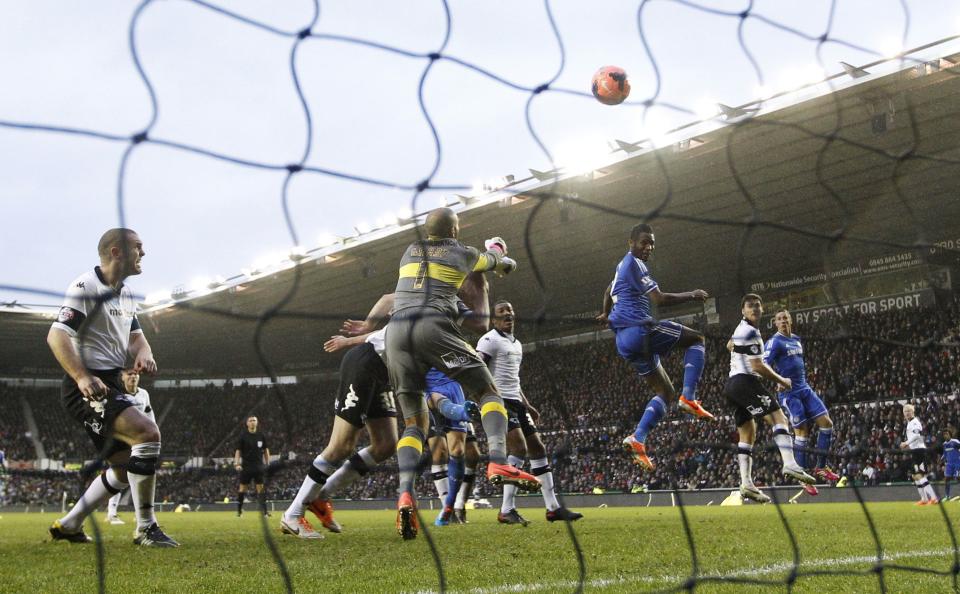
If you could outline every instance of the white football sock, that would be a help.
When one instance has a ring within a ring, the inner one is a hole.
[[[156,483],[156,463],[159,456],[161,446],[160,442],[139,443],[131,447],[130,459],[127,464],[127,474],[131,489],[131,495],[136,516],[138,530],[143,530],[156,522],[154,510],[154,503]]]
[[[737,456],[740,473],[740,481],[742,486],[753,486],[752,473],[752,445],[744,442],[738,442],[738,452]]]
[[[547,511],[554,511],[560,507],[555,491],[554,478],[546,457],[543,458],[535,459],[531,459],[531,473],[536,476],[541,485],[541,491]]]
[[[302,517],[305,512],[304,508],[317,497],[330,475],[336,472],[337,466],[327,461],[322,455],[317,455],[311,466],[296,496],[284,513],[285,518],[289,520],[296,520]]]
[[[121,492],[117,493],[110,498],[108,502],[107,513],[107,517],[115,517],[123,494],[121,490]]]
[[[114,494],[128,487],[127,483],[121,482],[113,468],[109,469],[94,479],[67,515],[59,520],[62,527],[68,532],[75,532],[81,528],[85,519],[98,507]]]

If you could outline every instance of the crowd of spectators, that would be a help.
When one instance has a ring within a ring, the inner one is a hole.
[[[729,487],[736,482],[735,428],[720,394],[728,373],[727,330],[712,327],[707,338],[708,357],[699,394],[707,407],[723,417],[717,423],[701,423],[674,414],[653,433],[648,444],[661,465],[656,472],[641,474],[622,454],[619,441],[632,430],[651,394],[616,353],[611,339],[561,346],[542,346],[525,354],[521,377],[527,398],[541,411],[540,426],[552,456],[560,488],[566,492],[635,489]],[[804,339],[807,376],[831,409],[836,426],[833,465],[849,478],[877,482],[905,479],[906,458],[896,450],[904,426],[898,405],[879,403],[913,398],[930,439],[939,439],[941,428],[960,426],[957,393],[960,382],[960,348],[955,347],[960,321],[956,302],[947,308],[822,317],[818,322],[794,328]],[[175,458],[231,459],[245,419],[250,413],[258,416],[271,450],[284,461],[271,480],[270,497],[292,497],[312,457],[324,447],[332,426],[336,381],[315,379],[280,387],[239,386],[151,390],[154,407],[161,419],[165,457]],[[35,390],[26,394],[50,458],[93,457],[92,446],[59,404],[57,390]],[[235,493],[235,475],[231,469],[169,470],[159,482],[159,497],[173,501],[221,500]],[[12,460],[32,451],[20,409],[18,389],[0,387],[0,445]],[[351,497],[391,497],[395,488],[395,467],[388,463],[344,495]],[[760,485],[781,482],[777,452],[758,448],[755,476]],[[671,377],[682,378],[682,357],[674,356],[663,361]],[[769,443],[766,427],[758,435],[758,444]],[[492,494],[488,485],[479,481],[480,494]],[[30,497],[18,486],[17,501]],[[517,335],[523,339],[522,322]],[[420,490],[430,491],[428,482]]]
[[[35,456],[35,448],[29,435],[29,431],[22,411],[21,396],[29,395],[30,391],[20,388],[0,387],[0,450],[5,451],[5,457],[9,459],[28,459]]]

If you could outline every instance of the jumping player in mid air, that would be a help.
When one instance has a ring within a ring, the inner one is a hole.
[[[792,333],[792,315],[784,308],[775,314],[774,322],[778,331],[766,342],[763,361],[782,376],[791,379],[791,388],[778,393],[780,404],[787,411],[795,433],[795,459],[800,466],[806,468],[808,441],[812,424],[818,427],[815,462],[813,475],[825,481],[835,482],[841,478],[826,465],[826,457],[831,444],[833,424],[825,405],[819,396],[807,383],[803,354],[803,347],[799,337]],[[815,485],[803,484],[804,490],[811,495],[818,495]]]
[[[763,342],[759,329],[759,325],[763,312],[762,300],[757,294],[746,294],[741,301],[742,320],[736,329],[731,340],[732,346],[729,377],[724,387],[723,396],[734,408],[734,416],[739,436],[738,457],[741,496],[763,503],[769,502],[770,498],[755,486],[752,477],[752,455],[756,434],[756,418],[762,418],[772,425],[773,437],[783,462],[782,473],[805,484],[813,484],[816,480],[795,462],[793,441],[787,427],[787,421],[776,398],[772,396],[760,380],[764,378],[775,382],[789,391],[792,387],[791,379],[781,376],[763,361]]]
[[[506,257],[506,241],[496,237],[486,241],[486,252],[459,243],[459,217],[450,208],[432,210],[424,224],[428,238],[410,244],[402,256],[395,294],[395,304],[386,335],[388,371],[404,417],[405,428],[396,448],[400,473],[397,530],[405,540],[415,538],[419,529],[413,485],[429,424],[425,397],[426,375],[430,368],[436,368],[460,383],[466,395],[480,405],[482,425],[487,436],[488,453],[487,478],[494,484],[508,483],[531,489],[540,487],[536,478],[506,463],[507,412],[492,376],[481,358],[463,337],[456,319],[460,316],[457,294],[466,277],[472,272],[495,271],[505,275],[516,268],[516,262]]]
[[[696,391],[705,363],[704,337],[701,333],[671,321],[656,322],[650,310],[652,304],[665,306],[708,299],[708,293],[700,289],[684,293],[663,293],[645,265],[655,249],[655,239],[652,226],[641,222],[632,228],[628,244],[629,250],[617,266],[614,278],[605,292],[603,312],[597,319],[608,324],[615,331],[617,350],[621,357],[631,364],[654,392],[634,432],[623,440],[623,447],[639,465],[651,471],[656,466],[649,457],[645,444],[648,433],[667,415],[668,407],[676,402],[681,411],[701,418],[714,419],[713,415],[702,407],[696,397]],[[660,362],[660,357],[668,354],[676,347],[685,349],[683,390],[678,399],[672,383]]]

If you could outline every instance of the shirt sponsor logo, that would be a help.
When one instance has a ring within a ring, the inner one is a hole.
[[[470,363],[471,359],[465,355],[453,352],[449,352],[441,356],[441,359],[448,369],[456,369],[464,366]]]

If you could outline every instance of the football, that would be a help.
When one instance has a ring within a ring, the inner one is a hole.
[[[621,68],[616,66],[602,66],[594,75],[592,81],[592,92],[597,100],[606,105],[616,105],[621,103],[629,96],[630,90],[630,85],[627,77],[627,73]]]

